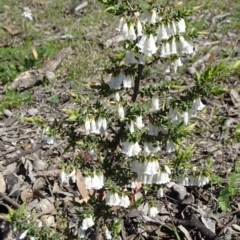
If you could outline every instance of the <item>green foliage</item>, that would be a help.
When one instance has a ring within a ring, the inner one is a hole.
[[[0,81],[4,84],[8,83],[15,79],[19,74],[25,71],[36,68],[40,68],[46,59],[50,56],[54,54],[55,54],[57,50],[58,52],[59,46],[58,44],[53,44],[53,42],[46,42],[45,44],[35,48],[38,55],[38,59],[36,59],[33,55],[31,47],[26,47],[25,45],[16,47],[14,48],[12,47],[0,48],[0,63],[1,61],[0,70]]]
[[[32,99],[32,95],[29,91],[25,91],[21,93],[19,93],[13,90],[7,90],[5,96],[1,99],[0,106],[0,111],[2,111],[5,109],[10,109],[18,107],[22,105],[22,104],[27,102],[31,100]]]
[[[234,172],[230,173],[228,185],[220,191],[220,195],[218,199],[219,205],[222,211],[226,211],[230,209],[230,204],[231,198],[237,195],[239,191],[240,170],[240,163],[238,162],[237,161]]]

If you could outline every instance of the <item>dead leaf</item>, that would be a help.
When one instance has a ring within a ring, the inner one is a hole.
[[[187,240],[193,240],[186,228],[185,228],[181,225],[177,226],[177,229],[178,227],[180,231],[183,232],[183,233],[185,236]]]
[[[231,89],[230,94],[232,101],[235,107],[236,107],[240,106],[240,97],[238,93],[235,89]]]
[[[57,181],[54,181],[52,192],[55,193],[59,192],[60,190],[60,189],[59,185]]]
[[[32,53],[35,59],[37,60],[38,58],[38,54],[36,48],[32,48]]]
[[[45,215],[41,217],[41,221],[47,226],[50,227],[54,227],[56,225],[54,216],[46,215]]]
[[[88,190],[87,190],[83,181],[83,177],[81,172],[78,168],[76,175],[76,183],[79,191],[83,199],[85,199],[89,197]]]
[[[137,193],[142,187],[143,182],[142,184],[142,182],[138,182],[136,185],[135,192]]]
[[[25,203],[28,201],[26,200],[33,197],[33,192],[30,192],[30,190],[26,188],[27,189],[24,189],[21,193],[21,198],[24,203]]]
[[[1,27],[8,32],[13,36],[14,36],[18,35],[22,32],[21,27],[20,27],[16,25],[8,24],[10,25],[5,25]]]
[[[1,172],[0,173],[0,191],[1,193],[5,193],[6,189],[6,183]]]
[[[215,227],[216,225],[216,221],[215,221],[210,218],[205,218],[201,216],[201,220],[204,225],[210,230],[215,233],[216,231]]]

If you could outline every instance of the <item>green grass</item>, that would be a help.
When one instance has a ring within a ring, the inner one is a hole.
[[[9,109],[16,108],[20,106],[24,103],[29,102],[32,98],[32,94],[28,91],[27,91],[20,93],[11,90],[6,92],[5,96],[0,98],[0,112],[4,110],[5,109]]]

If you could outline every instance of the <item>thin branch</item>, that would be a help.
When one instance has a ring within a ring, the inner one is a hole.
[[[0,198],[1,198],[5,201],[12,205],[15,209],[17,209],[21,206],[19,204],[9,197],[5,195],[5,194],[0,192]]]

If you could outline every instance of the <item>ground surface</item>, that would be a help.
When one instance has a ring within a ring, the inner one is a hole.
[[[0,136],[0,213],[3,219],[7,211],[5,206],[8,205],[16,209],[25,201],[27,210],[32,213],[30,220],[35,221],[40,218],[47,226],[47,232],[57,232],[56,238],[42,237],[37,239],[70,239],[74,239],[72,233],[77,220],[75,213],[71,208],[70,200],[81,195],[81,186],[61,187],[58,180],[62,162],[69,162],[78,152],[72,150],[63,154],[69,139],[58,133],[56,144],[49,145],[42,142],[42,130],[50,124],[62,124],[67,128],[66,115],[62,109],[79,107],[77,99],[86,95],[95,96],[89,89],[89,83],[98,82],[101,78],[101,71],[107,60],[107,55],[120,45],[114,41],[113,45],[106,41],[119,34],[114,30],[118,20],[103,11],[103,6],[92,0],[85,8],[76,12],[72,11],[72,2],[61,0],[46,0],[18,1],[0,0]],[[202,100],[206,105],[204,112],[200,115],[198,125],[199,131],[195,136],[200,158],[205,159],[211,156],[215,173],[223,179],[222,183],[217,183],[201,188],[190,187],[186,189],[196,200],[189,200],[191,206],[187,203],[180,203],[177,194],[181,191],[168,189],[168,199],[159,202],[163,214],[155,221],[144,220],[149,223],[145,229],[149,235],[143,232],[142,237],[131,229],[135,223],[142,220],[142,214],[129,212],[122,233],[123,239],[163,239],[177,239],[176,235],[180,234],[181,239],[200,239],[199,232],[206,239],[212,239],[212,235],[194,218],[189,221],[175,221],[175,226],[183,226],[175,228],[173,222],[159,230],[169,213],[175,213],[181,208],[191,212],[191,208],[198,209],[202,221],[213,231],[213,225],[219,235],[232,232],[232,239],[240,239],[239,203],[238,184],[240,177],[238,164],[240,151],[239,112],[240,103],[239,86],[240,69],[226,79],[221,86],[226,92],[220,96]],[[189,6],[203,5],[198,10],[188,23],[205,33],[196,40],[195,45],[198,53],[181,72],[181,78],[188,82],[196,71],[201,71],[208,65],[228,58],[232,62],[240,59],[240,1],[233,1],[186,1]],[[229,194],[229,211],[222,213],[217,206],[220,192],[224,187]],[[27,27],[21,18],[22,8],[27,6],[32,8],[34,19]],[[203,136],[200,130],[208,128],[207,134]],[[231,180],[235,185],[231,188],[226,188]],[[8,86],[14,86],[15,90],[9,90]],[[177,76],[167,76],[171,80]],[[21,78],[18,83],[15,78]],[[166,203],[171,200],[171,205]],[[23,73],[30,70],[33,72]],[[4,239],[8,239],[0,235]]]

